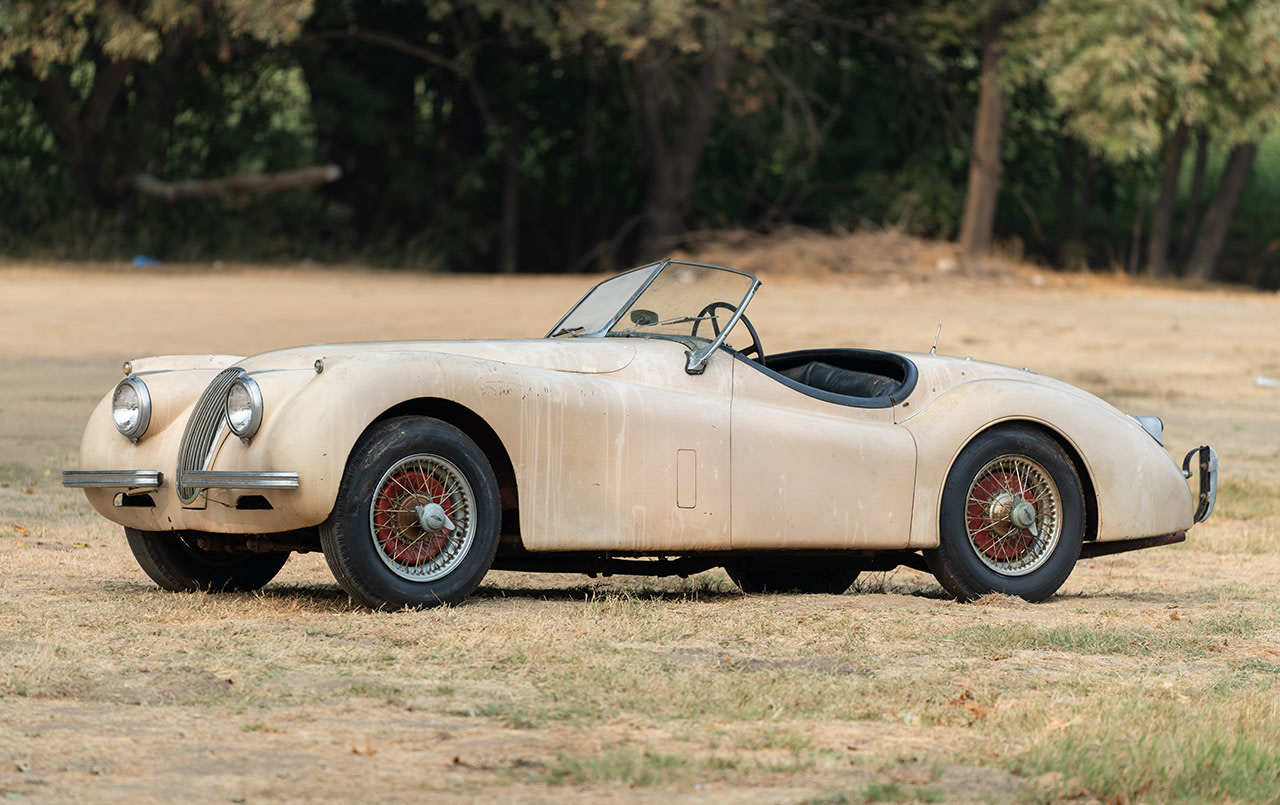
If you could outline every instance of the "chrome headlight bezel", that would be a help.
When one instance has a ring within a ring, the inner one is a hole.
[[[246,375],[234,380],[228,389],[224,405],[224,415],[228,426],[234,434],[246,443],[256,434],[261,425],[264,407],[262,394],[259,385],[250,376]]]
[[[111,406],[112,419],[118,431],[132,442],[137,442],[146,432],[149,426],[152,409],[151,398],[145,382],[136,375],[129,375],[119,382],[112,393]],[[130,395],[134,398],[130,401],[126,395]]]

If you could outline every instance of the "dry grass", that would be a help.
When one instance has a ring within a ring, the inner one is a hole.
[[[717,570],[682,581],[493,573],[466,606],[423,612],[372,613],[350,606],[318,556],[293,557],[276,583],[253,595],[176,595],[160,592],[141,575],[118,532],[57,483],[100,377],[67,374],[83,345],[0,344],[0,449],[0,746],[0,793],[38,801],[555,801],[920,802],[1273,801],[1280,770],[1271,737],[1280,733],[1280,515],[1274,394],[1251,387],[1254,360],[1279,362],[1277,301],[1251,295],[1202,297],[1108,285],[1051,289],[974,279],[916,284],[907,296],[828,275],[823,282],[773,277],[755,323],[781,348],[815,343],[816,314],[834,296],[868,310],[837,339],[927,349],[939,314],[949,317],[943,341],[1004,362],[1040,367],[1165,416],[1175,453],[1207,434],[1224,455],[1224,485],[1218,513],[1183,545],[1082,562],[1060,595],[1039,606],[996,595],[965,606],[947,600],[928,575],[908,570],[866,575],[844,596],[744,596]],[[410,309],[422,305],[402,278],[359,275],[353,284],[375,300],[383,279]],[[1222,321],[1225,333],[1191,343],[1143,334],[1180,318],[1201,335]],[[328,303],[317,296],[270,331],[277,342]],[[502,304],[486,279],[473,289],[450,277],[448,291]],[[883,258],[893,265],[921,264],[901,242],[883,242]],[[24,385],[13,381],[39,363],[28,354],[48,355],[52,373]],[[361,304],[342,275],[325,277],[342,304]],[[561,281],[506,289],[524,305]],[[1005,340],[989,321],[1017,314],[1010,327],[1036,338]],[[1271,336],[1238,351],[1232,339],[1269,328]],[[1078,331],[1042,319],[1049,307],[1078,322]],[[513,306],[496,313],[510,329],[528,312]],[[150,344],[165,330],[158,329],[127,337]],[[1139,348],[1154,357],[1135,366],[1127,356]],[[450,318],[450,334],[474,334]],[[160,283],[183,289],[181,275]]]
[[[295,557],[278,583],[255,595],[176,595],[159,592],[144,579],[111,527],[84,518],[70,493],[43,482],[24,498],[58,514],[37,535],[8,531],[0,539],[0,658],[0,790],[59,799],[101,793],[104,799],[315,798],[361,800],[369,780],[384,780],[386,799],[500,797],[537,800],[721,796],[748,801],[1037,801],[1125,797],[1148,802],[1268,799],[1280,768],[1269,746],[1280,727],[1280,597],[1267,582],[1280,568],[1275,535],[1245,537],[1256,521],[1211,522],[1190,546],[1085,562],[1053,601],[1037,606],[995,595],[968,606],[945,600],[926,575],[903,570],[862,580],[862,589],[842,596],[744,596],[715,570],[681,582],[494,573],[465,606],[422,612],[372,613],[350,606],[317,556]],[[206,770],[193,779],[175,772],[193,764]]]

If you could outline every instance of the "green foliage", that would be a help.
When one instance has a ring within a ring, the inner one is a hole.
[[[931,0],[857,9],[833,0],[618,0],[537,0],[525,4],[496,0],[212,0],[206,3],[12,0],[0,10],[0,253],[117,259],[144,252],[165,259],[355,259],[425,269],[494,270],[504,239],[514,238],[522,271],[617,268],[634,260],[653,200],[657,164],[685,153],[694,179],[679,217],[688,228],[895,225],[925,236],[953,237],[962,212],[979,69],[981,21],[996,4],[1009,19],[1009,95],[996,237],[1017,238],[1045,259],[1104,266],[1127,247],[1127,230],[1166,136],[1179,119],[1208,126],[1217,151],[1269,130],[1280,101],[1280,6],[1260,0],[1013,1]],[[138,173],[173,182],[331,163],[342,166],[343,180],[312,191],[171,204],[137,196],[130,181]],[[1226,274],[1260,284],[1280,284],[1270,223],[1277,203],[1270,181],[1254,181],[1242,201],[1230,239],[1237,252],[1261,257]],[[695,91],[709,61],[724,55],[732,67],[709,94]],[[703,105],[715,120],[703,141],[688,142],[687,119]],[[1276,161],[1264,141],[1256,170],[1262,177]]]
[[[1063,114],[1065,130],[1116,164],[1158,156],[1173,126],[1182,120],[1193,126],[1204,124],[1225,140],[1225,145],[1254,140],[1280,116],[1280,60],[1274,44],[1280,32],[1280,9],[1270,0],[1134,0],[1120,4],[1104,0],[1049,0],[1015,26],[1008,67],[1015,81],[1043,80],[1057,110]]]
[[[295,39],[312,10],[312,0],[217,0],[207,5],[174,0],[150,0],[129,4],[92,0],[51,3],[40,0],[15,0],[0,5],[0,69],[20,62],[42,78],[54,67],[77,63],[88,51],[99,51],[109,62],[154,61],[160,56],[173,33],[180,31],[190,37],[198,37],[202,30],[212,30],[233,37],[241,36],[273,45]]]

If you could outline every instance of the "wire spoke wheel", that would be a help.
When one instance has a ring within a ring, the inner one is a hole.
[[[960,452],[947,477],[940,500],[938,547],[924,552],[925,561],[943,587],[962,601],[971,601],[991,593],[1019,596],[1029,601],[1041,601],[1057,592],[1070,574],[1080,554],[1086,527],[1086,505],[1080,473],[1069,454],[1053,437],[1038,429],[1022,425],[1003,425],[979,434]]]
[[[1061,496],[1053,480],[1041,465],[1024,456],[1007,456],[994,460],[979,471],[968,491],[965,515],[966,532],[978,558],[988,567],[1001,574],[1018,576],[1033,572],[1051,556],[1061,537]]]
[[[321,546],[333,575],[355,602],[374,608],[387,610],[459,604],[476,588],[492,564],[500,538],[501,502],[497,480],[486,454],[460,428],[437,419],[409,416],[389,419],[372,426],[351,453],[331,516],[320,527]]]
[[[454,464],[439,456],[419,454],[402,459],[387,470],[378,485],[370,512],[370,534],[381,559],[396,575],[411,581],[430,581],[445,576],[464,559],[474,539],[476,502],[474,494],[464,475]],[[444,522],[431,522],[422,512],[434,506],[433,513],[444,513]]]

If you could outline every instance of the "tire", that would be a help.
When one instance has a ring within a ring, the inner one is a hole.
[[[390,610],[458,604],[476,588],[492,564],[499,542],[501,510],[497,479],[484,453],[460,429],[439,420],[404,416],[378,424],[358,442],[348,462],[331,516],[320,528],[322,551],[335,578],[354,601],[374,609]]]
[[[991,592],[1016,596],[1031,602],[1042,601],[1058,591],[1072,571],[1080,555],[1085,525],[1085,508],[1081,481],[1073,462],[1053,439],[1028,427],[1002,427],[980,434],[961,453],[944,484],[939,523],[939,548],[924,552],[927,564],[941,585],[958,599],[969,602]]]
[[[197,547],[194,536],[183,532],[151,532],[125,527],[125,533],[131,550],[143,571],[163,589],[176,592],[229,592],[258,590],[272,580],[279,572],[289,557],[289,551],[257,552],[234,552],[209,551]]]
[[[729,577],[746,594],[798,592],[804,594],[824,594],[839,595],[847,591],[860,574],[859,568],[825,565],[820,568],[813,564],[797,564],[774,568],[766,568],[738,565],[725,567]]]

